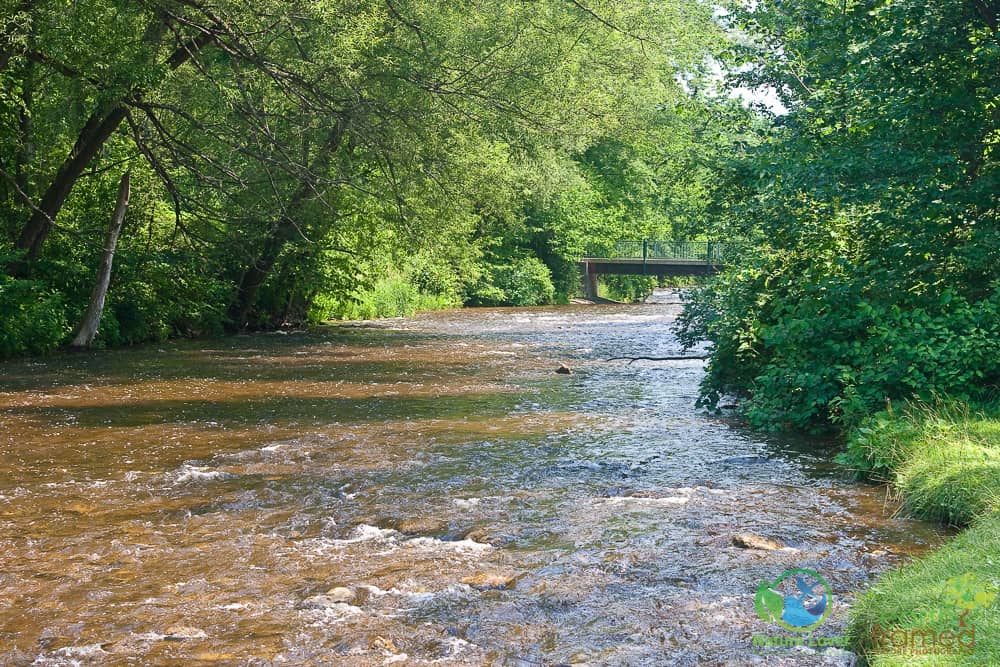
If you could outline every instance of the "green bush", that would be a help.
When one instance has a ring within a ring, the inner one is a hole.
[[[489,284],[479,288],[473,298],[473,304],[478,305],[511,306],[532,306],[552,304],[556,294],[550,270],[541,260],[532,256],[520,256],[511,258],[503,263],[492,264],[489,268]]]
[[[100,326],[94,342],[94,347],[111,347],[163,340],[172,336],[193,337],[223,334],[224,313],[232,288],[224,279],[216,277],[210,259],[191,251],[140,251],[124,242],[116,253]],[[94,257],[62,257],[54,260],[39,261],[32,274],[41,283],[58,287],[65,303],[68,321],[75,326],[89,301],[95,278]]]
[[[9,357],[27,354],[44,354],[56,348],[71,332],[62,295],[37,281],[17,280],[0,274],[0,357]]]
[[[376,317],[383,318],[411,316],[418,308],[421,295],[417,287],[400,277],[388,277],[376,282],[370,296],[371,301]]]
[[[164,340],[172,336],[194,337],[223,334],[225,308],[231,289],[223,281],[206,276],[203,271],[204,260],[196,256],[179,253],[160,253],[151,255],[132,257],[124,253],[118,258],[97,341],[111,346]]]
[[[460,269],[439,258],[435,258],[431,253],[423,252],[413,256],[408,259],[404,274],[407,280],[411,284],[423,295],[439,295],[450,303],[460,301],[460,295],[462,291],[462,285],[459,277]],[[472,267],[461,267],[467,271]]]
[[[895,477],[895,471],[908,457],[914,442],[918,440],[921,434],[921,427],[912,419],[899,418],[890,411],[881,411],[864,420],[851,431],[845,451],[836,457],[837,463],[846,467],[859,478],[880,482],[892,482]]]
[[[713,405],[726,393],[742,394],[745,414],[754,426],[775,429],[787,428],[824,429],[837,422],[849,426],[884,405],[886,399],[927,399],[940,394],[970,400],[981,396],[1000,381],[1000,283],[962,293],[954,289],[928,286],[921,274],[892,275],[871,262],[858,267],[831,250],[802,253],[760,250],[738,266],[692,294],[680,322],[681,338],[689,346],[707,338],[714,348],[702,390],[702,404]]]

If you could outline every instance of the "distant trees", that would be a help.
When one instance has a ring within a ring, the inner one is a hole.
[[[550,206],[574,197],[583,179],[650,177],[646,175],[588,173],[586,153],[605,141],[645,141],[663,104],[683,100],[676,73],[699,68],[705,50],[718,36],[706,8],[692,1],[663,4],[647,0],[443,3],[426,0],[266,0],[250,4],[221,0],[145,0],[141,2],[4,0],[0,33],[0,196],[8,275],[49,283],[78,302],[84,275],[92,271],[116,180],[127,165],[134,169],[132,226],[146,225],[143,238],[127,223],[123,238],[121,280],[154,281],[117,308],[126,319],[139,318],[137,337],[276,323],[294,302],[301,312],[324,290],[348,291],[387,256],[391,265],[422,251],[471,275],[481,255],[510,244],[505,239],[528,215],[551,221]],[[142,270],[144,266],[185,276],[171,292]],[[135,300],[177,301],[147,322],[153,310]],[[467,247],[465,260],[440,247],[446,237]],[[576,234],[592,234],[584,221]],[[552,223],[557,236],[565,223]]]

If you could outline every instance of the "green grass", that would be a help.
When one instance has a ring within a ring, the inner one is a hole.
[[[376,281],[372,288],[358,292],[353,299],[318,299],[311,317],[315,321],[320,322],[333,318],[343,320],[364,320],[399,317],[408,317],[418,312],[446,309],[460,307],[461,303],[457,298],[444,295],[429,294],[421,291],[403,276],[387,276]]]
[[[839,457],[841,462],[875,479],[892,483],[900,494],[904,510],[914,516],[962,527],[979,516],[1000,506],[1000,419],[995,408],[976,410],[958,402],[940,402],[934,405],[913,405],[901,411],[881,413],[864,422],[852,435],[846,454]]]
[[[873,631],[877,626],[897,631],[896,642],[902,639],[897,629],[947,631],[958,631],[961,608],[954,605],[947,592],[947,581],[970,573],[981,591],[1000,591],[1000,513],[982,518],[946,545],[932,554],[898,570],[883,575],[852,610],[852,622],[849,630],[856,650],[875,667],[959,665],[993,666],[1000,665],[1000,606],[995,599],[985,607],[977,605],[965,618],[967,629],[974,627],[974,650],[968,655],[914,655],[906,649],[896,650],[890,646],[891,638],[880,647],[874,646]]]
[[[896,648],[907,632],[952,631],[959,629],[959,609],[947,599],[947,581],[969,574],[982,592],[1000,591],[1000,411],[996,406],[974,409],[962,403],[942,401],[932,405],[912,405],[901,411],[886,411],[870,418],[856,428],[840,461],[867,476],[892,483],[900,495],[903,507],[910,515],[968,528],[959,536],[934,553],[906,567],[883,575],[852,610],[851,635],[856,649],[873,666],[926,665],[1000,665],[1000,605],[994,600],[969,612],[965,621],[975,627],[975,649],[969,654],[915,656],[912,650]],[[876,626],[896,639],[878,642],[872,637]]]

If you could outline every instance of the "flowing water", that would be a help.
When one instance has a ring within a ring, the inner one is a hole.
[[[941,534],[924,524],[891,516],[882,490],[846,482],[829,463],[830,446],[807,439],[768,439],[693,407],[704,362],[607,362],[612,355],[667,356],[682,352],[668,329],[679,310],[675,294],[660,291],[652,305],[446,312],[375,324],[333,327],[307,334],[264,335],[8,363],[0,373],[0,664],[557,665],[848,664],[853,656],[833,650],[753,649],[752,634],[792,635],[754,616],[755,587],[794,566],[819,570],[835,592],[831,616],[816,635],[834,636],[843,631],[849,602],[875,575],[940,542]],[[744,549],[732,542],[742,532],[781,540],[781,550]],[[574,368],[572,376],[553,373],[563,360]]]

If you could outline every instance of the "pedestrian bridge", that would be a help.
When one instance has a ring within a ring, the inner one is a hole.
[[[672,276],[708,276],[719,272],[724,266],[725,244],[716,242],[666,241],[641,240],[617,242],[609,251],[593,251],[579,261],[583,274],[584,294],[588,299],[597,297],[598,276],[609,274],[625,275]]]

